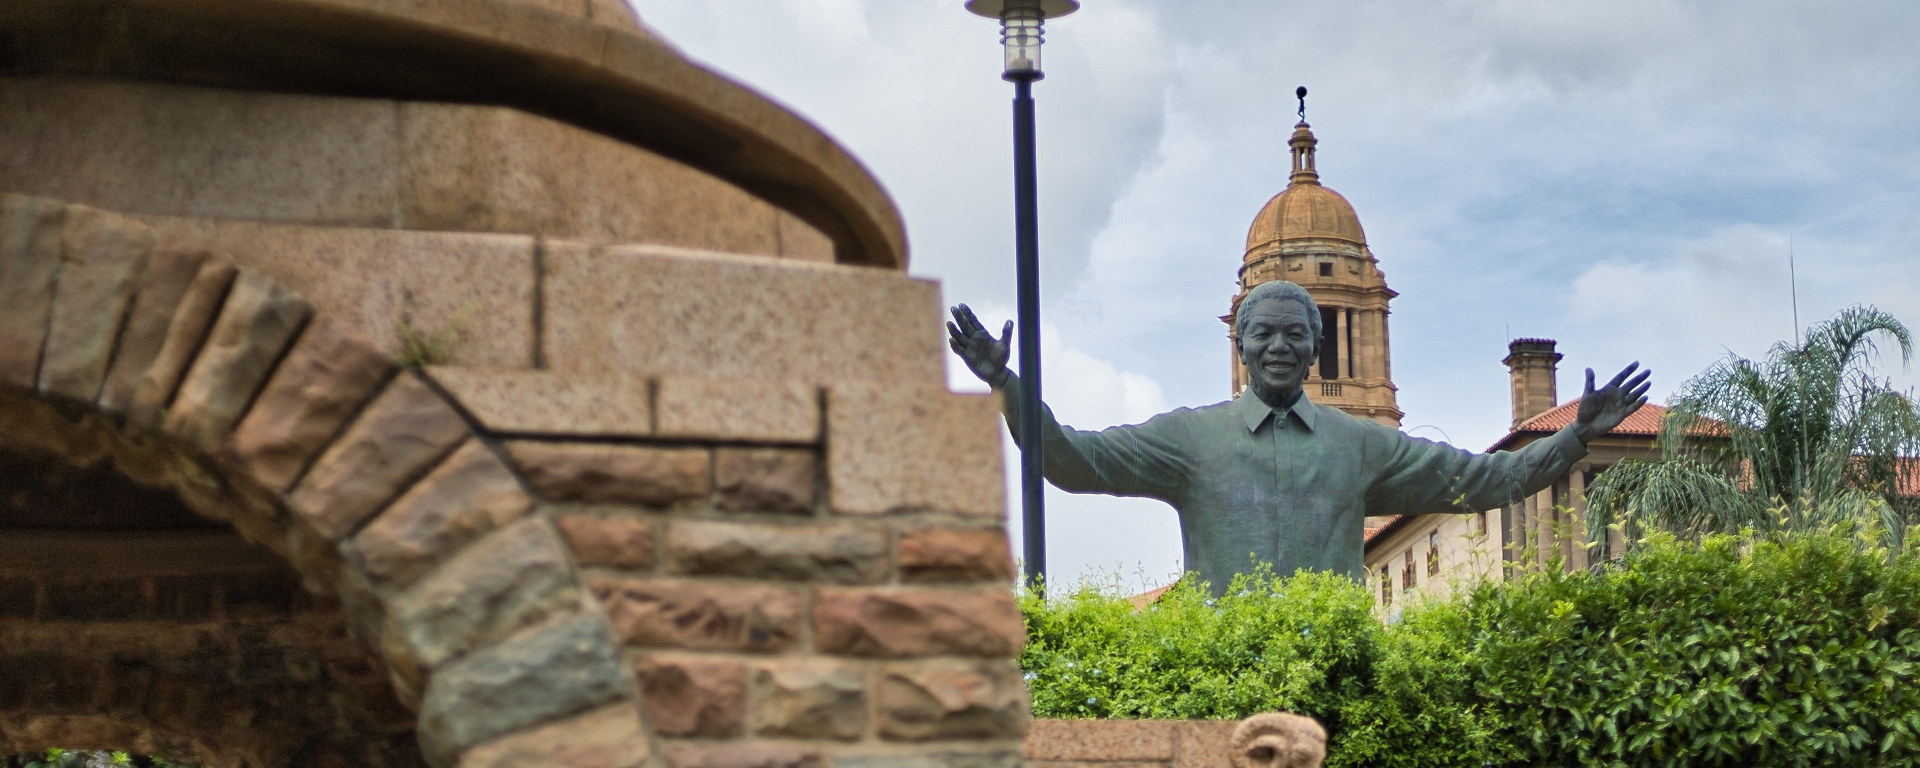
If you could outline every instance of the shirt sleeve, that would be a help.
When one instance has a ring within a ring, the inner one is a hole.
[[[1384,430],[1384,445],[1375,452],[1384,453],[1379,465],[1384,468],[1367,493],[1368,515],[1471,513],[1510,504],[1546,488],[1588,453],[1570,426],[1543,440],[1538,440],[1517,451],[1477,454],[1443,444],[1415,438],[1393,430]]]
[[[1094,432],[1061,427],[1048,406],[1041,404],[1041,420],[1044,476],[1063,491],[1145,497],[1172,501],[1180,492],[1189,476],[1187,452],[1184,448],[1185,429],[1177,411],[1153,417],[1143,424],[1117,426]],[[1019,379],[1011,376],[1002,391],[1004,416],[1017,444],[1023,440],[1019,424]]]

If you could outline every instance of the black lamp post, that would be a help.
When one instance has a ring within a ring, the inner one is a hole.
[[[1045,77],[1040,65],[1044,20],[1076,12],[1081,4],[1076,0],[968,0],[965,7],[974,14],[1001,20],[1004,51],[1003,79],[1013,82],[1016,90],[1013,105],[1015,178],[1017,306],[1019,373],[1022,385],[1020,411],[1021,454],[1024,579],[1031,588],[1042,588],[1046,572],[1042,457],[1040,439],[1041,372],[1038,279],[1038,237],[1034,113],[1030,84]]]

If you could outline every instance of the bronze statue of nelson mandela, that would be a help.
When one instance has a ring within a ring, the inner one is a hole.
[[[1198,408],[1179,408],[1138,423],[1092,432],[1063,428],[1042,404],[1044,476],[1063,491],[1160,498],[1179,512],[1185,566],[1208,582],[1216,595],[1257,562],[1269,563],[1282,575],[1305,569],[1331,571],[1362,579],[1363,520],[1370,515],[1469,513],[1502,506],[1545,488],[1587,454],[1586,443],[1614,428],[1646,402],[1649,372],[1632,363],[1597,391],[1589,368],[1576,421],[1553,436],[1512,452],[1478,454],[1406,435],[1394,429],[1308,400],[1301,386],[1318,353],[1321,314],[1310,294],[1292,282],[1274,281],[1258,285],[1243,298],[1235,318],[1238,353],[1250,375],[1251,385],[1234,400]],[[1018,441],[1019,378],[1007,369],[1012,322],[997,340],[964,304],[952,309],[950,345],[976,375],[1003,394],[1005,419]]]

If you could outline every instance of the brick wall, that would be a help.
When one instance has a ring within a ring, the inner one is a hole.
[[[48,456],[168,490],[197,515],[224,522],[283,559],[383,667],[392,698],[411,711],[420,752],[430,765],[729,766],[1014,765],[1029,715],[1016,657],[1023,631],[1011,593],[994,402],[945,392],[917,340],[876,357],[864,337],[898,335],[898,325],[850,309],[861,295],[937,332],[937,295],[904,275],[833,266],[776,264],[658,249],[583,249],[591,263],[628,265],[608,281],[652,274],[684,305],[739,318],[688,324],[670,300],[611,306],[615,335],[537,318],[557,369],[399,366],[390,349],[262,271],[235,262],[186,222],[135,218],[40,198],[0,194],[0,284],[14,300],[0,309],[0,337],[14,353],[0,356],[0,451]],[[400,236],[342,229],[298,235],[321,250]],[[811,328],[780,353],[756,354],[755,334]],[[634,346],[632,333],[667,327],[680,346]],[[627,357],[624,370],[579,353],[594,346]],[[555,279],[535,308],[560,307],[567,283]],[[31,645],[0,638],[6,663],[30,657]],[[294,764],[306,757],[278,753],[258,765]],[[54,716],[46,703],[20,711],[28,719]],[[95,590],[118,600],[131,585]]]

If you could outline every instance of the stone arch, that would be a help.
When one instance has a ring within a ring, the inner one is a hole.
[[[28,749],[64,738],[125,739],[121,744],[70,744],[149,751],[212,765],[409,764],[405,733],[413,725],[423,759],[434,765],[517,765],[565,751],[596,765],[638,765],[652,752],[635,688],[603,611],[583,583],[559,528],[500,450],[432,380],[392,359],[350,325],[313,312],[305,300],[267,276],[199,252],[156,250],[154,232],[135,218],[59,201],[0,193],[0,451],[94,469],[168,491],[196,514],[226,523],[279,557],[313,597],[296,597],[283,613],[313,622],[314,638],[283,622],[284,639],[236,638],[227,654],[301,647],[337,628],[342,642],[308,652],[307,662],[333,653],[365,674],[307,677],[335,682],[336,715],[365,721],[337,736],[361,741],[358,754],[316,732],[271,745],[236,746],[235,728],[300,727],[267,701],[221,698],[248,689],[245,669],[224,671],[229,686],[194,685],[195,677],[154,666],[139,705],[114,699],[115,669],[24,668],[28,661],[58,656],[43,625],[53,588],[45,576],[10,581],[4,666],[18,671],[9,680],[46,695],[0,704],[0,744]],[[203,626],[161,641],[177,645],[154,653],[189,666],[193,652],[220,644]],[[157,573],[137,576],[145,591],[126,614],[152,619]],[[196,593],[210,621],[245,606],[227,596]],[[275,579],[273,563],[258,563],[260,579]],[[85,588],[86,579],[68,580],[57,588]],[[23,612],[20,583],[31,589]]]

